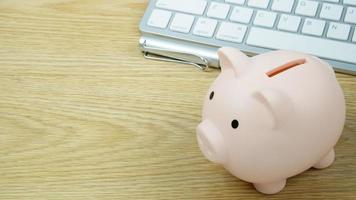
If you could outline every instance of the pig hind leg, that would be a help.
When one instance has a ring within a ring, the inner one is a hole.
[[[335,153],[333,148],[330,152],[317,163],[312,167],[319,169],[323,169],[330,166],[333,162],[335,158]]]
[[[260,192],[266,194],[274,194],[279,192],[285,187],[286,183],[286,179],[278,181],[269,183],[254,183],[254,187]]]

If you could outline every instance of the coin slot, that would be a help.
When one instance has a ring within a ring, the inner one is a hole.
[[[282,65],[266,73],[266,74],[268,77],[272,77],[286,71],[290,69],[306,63],[306,61],[303,57],[303,59],[300,59],[289,62]]]

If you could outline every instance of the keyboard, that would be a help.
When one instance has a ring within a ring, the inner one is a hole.
[[[337,71],[356,74],[356,0],[222,0],[151,0],[140,24],[142,36],[140,40],[142,51],[173,60],[183,62],[216,67],[220,67],[216,53],[217,49],[223,46],[228,46],[238,48],[249,55],[253,55],[277,49],[294,50],[315,55],[329,62]]]

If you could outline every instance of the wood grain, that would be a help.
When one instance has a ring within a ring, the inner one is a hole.
[[[220,167],[206,161],[199,151],[195,137],[195,128],[200,119],[202,100],[209,85],[219,72],[202,73],[190,66],[144,60],[138,48],[139,31],[137,26],[148,2],[141,0],[88,0],[84,1],[74,0],[0,0],[0,199],[356,199],[356,80],[354,76],[338,74],[338,78],[344,90],[347,102],[347,120],[342,137],[336,147],[337,159],[333,166],[325,170],[311,170],[288,180],[287,188],[279,194],[271,196],[262,195],[255,191],[251,185],[237,179]]]

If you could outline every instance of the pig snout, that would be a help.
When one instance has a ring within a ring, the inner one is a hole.
[[[200,148],[205,157],[209,160],[215,163],[221,164],[225,164],[224,163],[226,159],[226,151],[224,141],[222,136],[220,132],[216,126],[210,121],[209,120],[205,120],[199,124],[197,128],[197,140]]]

